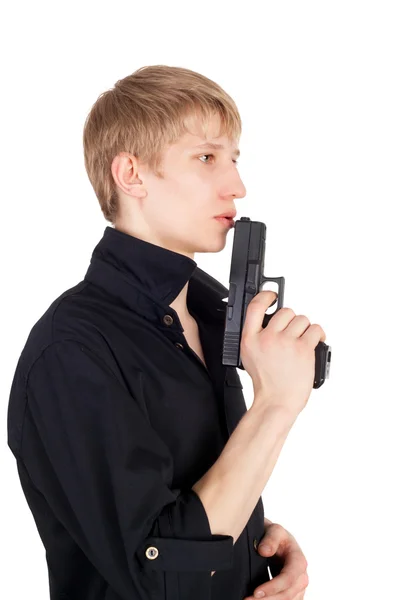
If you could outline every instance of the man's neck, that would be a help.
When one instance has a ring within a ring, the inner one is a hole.
[[[188,310],[187,303],[187,293],[189,281],[186,284],[178,295],[170,305],[177,313],[182,324],[186,323],[187,324],[193,323],[194,319],[190,314]]]

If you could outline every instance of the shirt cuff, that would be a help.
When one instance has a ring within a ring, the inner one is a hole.
[[[149,535],[137,549],[136,556],[144,570],[171,571],[206,571],[209,578],[211,571],[225,570],[233,568],[233,537],[226,535],[215,535],[211,533],[208,517],[201,500],[194,490],[179,494],[175,502],[164,507],[158,517],[153,529],[158,535]]]

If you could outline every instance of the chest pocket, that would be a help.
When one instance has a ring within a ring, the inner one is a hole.
[[[226,366],[226,372],[224,390],[224,398],[226,419],[229,435],[233,434],[232,433],[243,416],[247,412],[247,408],[243,394],[243,386],[239,376],[235,367]]]

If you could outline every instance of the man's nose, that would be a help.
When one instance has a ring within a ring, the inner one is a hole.
[[[246,188],[239,174],[237,174],[232,185],[232,193],[238,198],[242,198],[246,196],[247,192]]]

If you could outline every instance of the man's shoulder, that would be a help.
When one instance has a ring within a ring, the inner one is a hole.
[[[85,342],[89,345],[90,334],[94,334],[95,328],[90,326],[91,318],[93,314],[93,307],[88,299],[87,288],[90,283],[84,280],[64,291],[55,299],[50,304],[29,331],[18,362],[18,369],[26,375],[35,362],[48,347],[64,340],[73,340]]]

